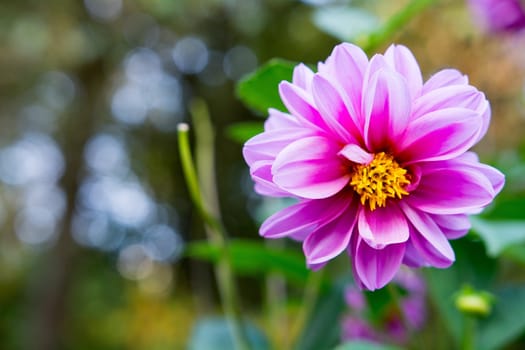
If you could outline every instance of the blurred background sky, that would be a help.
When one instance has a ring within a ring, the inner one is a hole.
[[[198,97],[205,101],[216,130],[217,172],[218,188],[225,225],[233,236],[257,239],[257,225],[267,204],[253,193],[248,171],[241,157],[241,145],[229,139],[223,130],[234,122],[261,119],[235,99],[235,82],[272,57],[314,63],[326,58],[337,41],[315,27],[312,16],[318,6],[351,3],[341,0],[82,0],[0,1],[0,270],[0,349],[183,349],[196,315],[216,312],[216,293],[210,265],[180,259],[186,242],[204,237],[203,227],[190,205],[178,161],[176,123],[188,121],[189,102]],[[426,79],[439,68],[454,67],[469,75],[471,83],[486,93],[493,106],[493,122],[487,136],[478,147],[481,156],[506,170],[514,191],[524,191],[523,161],[525,42],[524,37],[487,37],[474,26],[463,1],[445,0],[423,13],[394,39],[414,50]],[[242,296],[249,312],[258,314],[262,281],[243,279]],[[369,9],[384,19],[407,1],[352,1]]]

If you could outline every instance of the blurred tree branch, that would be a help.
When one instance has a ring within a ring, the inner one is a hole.
[[[100,59],[82,66],[79,70],[77,75],[80,87],[80,94],[74,108],[69,115],[65,117],[60,133],[62,139],[58,140],[64,153],[66,168],[60,183],[66,195],[66,211],[63,218],[58,240],[54,247],[47,252],[42,265],[41,273],[37,276],[36,287],[32,292],[32,298],[31,303],[35,310],[31,320],[27,348],[31,349],[52,350],[60,348],[62,339],[64,322],[68,315],[68,294],[75,267],[75,260],[78,254],[79,250],[72,238],[71,227],[83,174],[83,156],[84,146],[95,131],[98,102],[103,98],[100,86],[104,86],[104,61]]]

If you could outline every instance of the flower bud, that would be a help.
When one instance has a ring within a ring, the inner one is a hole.
[[[494,299],[493,295],[487,292],[483,291],[478,291],[474,290],[471,286],[465,286],[455,295],[455,305],[457,309],[463,313],[475,316],[480,316],[484,317],[488,316],[491,312]]]

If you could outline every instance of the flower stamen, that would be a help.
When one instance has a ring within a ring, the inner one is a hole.
[[[367,164],[358,164],[354,166],[352,178],[349,183],[360,197],[361,204],[364,205],[368,202],[369,207],[372,211],[379,207],[385,207],[388,198],[396,198],[401,199],[403,195],[410,194],[404,189],[410,182],[407,174],[407,170],[399,166],[399,165],[392,156],[383,152],[376,153],[373,160]]]

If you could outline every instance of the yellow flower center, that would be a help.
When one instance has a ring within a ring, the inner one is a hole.
[[[361,197],[361,204],[364,205],[368,202],[369,207],[372,211],[379,207],[385,207],[388,198],[402,198],[403,195],[409,195],[405,188],[410,182],[407,174],[407,170],[399,166],[392,156],[383,152],[375,154],[373,161],[368,164],[358,164],[353,167],[354,172],[350,181],[350,184],[353,188]]]

